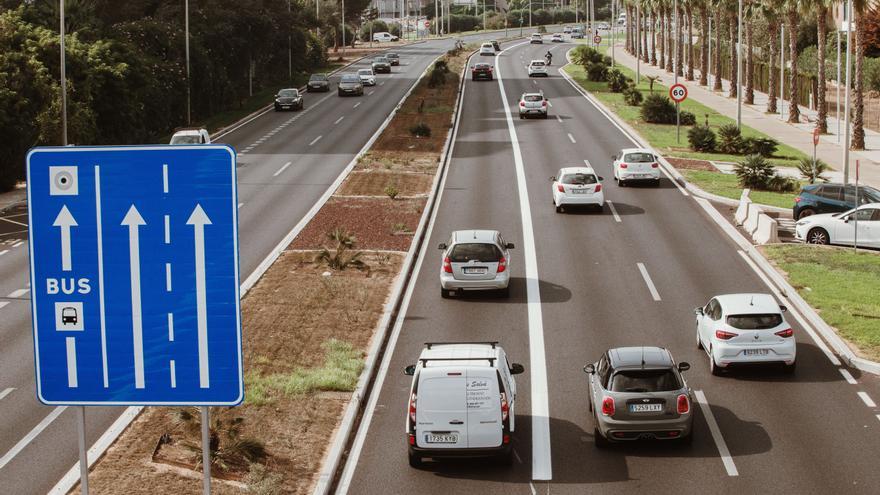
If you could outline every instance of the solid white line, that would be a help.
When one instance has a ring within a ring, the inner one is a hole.
[[[109,375],[106,338],[105,303],[104,280],[103,237],[101,197],[100,166],[96,164],[95,169],[96,224],[96,247],[98,267],[98,284],[99,306],[102,367],[103,384],[104,388],[109,388]]]
[[[166,291],[171,293],[172,289],[171,276],[171,263],[166,263],[165,265],[166,279]]]
[[[570,140],[572,144],[576,144],[576,143],[575,139],[571,133],[568,133],[568,137]]]
[[[334,125],[338,124],[346,117],[344,116],[340,116],[334,123]]]
[[[241,209],[240,208],[245,204],[242,201],[240,204],[239,202],[237,208]]]
[[[643,263],[637,263],[637,265],[645,282],[649,289],[654,301],[661,301],[660,296],[645,266]]]
[[[173,313],[167,313],[168,336],[168,338],[170,342],[174,342],[174,320]]]
[[[23,296],[29,292],[29,289],[19,289],[14,291],[7,296],[9,298],[18,298]]]
[[[694,393],[708,425],[725,468],[727,472],[728,476],[738,476],[738,472],[736,467],[713,414],[705,396],[702,390],[696,390]]]
[[[857,392],[857,394],[866,405],[867,407],[872,408],[877,408],[876,404],[867,393],[863,391],[861,391]]]
[[[543,322],[535,241],[523,159],[508,99],[505,91],[500,62],[496,67],[499,88],[507,122],[512,148],[516,173],[518,194],[523,234],[523,241],[526,275],[527,307],[529,326],[530,371],[532,416],[532,479],[543,480],[552,480],[552,463],[549,420],[549,397],[543,327]]]
[[[362,102],[358,102],[351,108],[356,108],[360,105],[361,105]]]
[[[169,367],[170,365],[170,374],[171,388],[176,388],[176,377],[175,360],[170,360]]]
[[[17,242],[10,247],[15,248],[16,248],[20,246],[25,242],[23,241],[19,241]],[[21,225],[25,225],[26,226],[25,224],[21,224]]]
[[[7,396],[13,391],[16,390],[13,388],[7,388],[1,392],[0,393],[0,400],[4,399]]]
[[[323,136],[321,135],[319,136],[309,143],[309,146],[311,146],[313,145],[320,140]]]
[[[169,191],[168,169],[168,164],[163,164],[163,170],[162,168],[163,178],[163,192],[167,194]]]
[[[1,256],[9,252],[9,250],[2,250],[4,251],[0,251],[0,256]]]
[[[76,346],[74,337],[65,337],[66,350],[67,366],[68,387],[71,388],[78,388],[76,357]]]
[[[4,467],[46,428],[68,407],[66,406],[58,406],[50,413],[37,425],[7,452],[0,460],[0,470]]]
[[[536,489],[533,483],[531,481],[529,484],[531,495],[537,495]]]
[[[170,236],[170,215],[164,215],[164,240],[165,244],[169,244],[171,243]]]
[[[6,306],[11,302],[7,301],[0,301],[0,309],[1,309]]]
[[[616,222],[621,223],[621,218],[616,210],[616,209],[613,202],[611,201],[606,201],[613,216]]]
[[[563,121],[560,115],[558,115],[557,113],[556,118],[559,123],[563,123]]]
[[[843,368],[838,368],[839,371],[846,381],[848,383],[852,385],[857,385],[858,383],[856,380],[848,370]]]
[[[278,170],[273,174],[273,177],[277,177],[278,176],[286,170],[291,164],[291,162],[287,162]]]

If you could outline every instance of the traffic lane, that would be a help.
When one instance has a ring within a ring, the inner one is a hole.
[[[629,233],[613,250],[605,249],[606,265],[615,268],[600,278],[603,282],[602,293],[609,294],[605,283],[628,265],[630,284],[610,303],[635,302],[637,318],[623,324],[618,334],[629,329],[639,329],[633,341],[642,340],[645,330],[658,336],[661,342],[669,342],[668,328],[680,328],[674,335],[675,347],[668,345],[679,360],[691,360],[698,375],[692,372],[688,375],[693,388],[707,387],[706,394],[714,404],[722,431],[737,432],[733,441],[727,440],[733,455],[752,455],[770,447],[769,436],[761,431],[758,421],[738,420],[737,414],[752,415],[755,407],[743,408],[742,404],[758,403],[769,409],[756,418],[779,418],[779,424],[765,430],[772,433],[794,433],[795,440],[802,434],[822,429],[815,416],[803,419],[800,424],[815,423],[804,432],[792,432],[789,419],[812,409],[808,405],[822,399],[809,389],[820,388],[818,394],[848,403],[844,410],[860,407],[856,415],[869,420],[870,412],[859,403],[850,387],[841,384],[841,375],[819,351],[803,332],[799,332],[799,367],[806,365],[806,376],[802,368],[793,380],[794,386],[775,383],[780,377],[761,372],[750,376],[761,385],[726,383],[731,390],[714,390],[715,380],[705,383],[708,373],[705,356],[695,351],[692,309],[719,292],[752,291],[766,292],[766,288],[736,253],[735,247],[718,228],[674,188],[661,189],[619,188],[606,181],[606,197],[612,201],[620,194],[625,202],[643,210],[642,214],[624,218],[621,227]],[[576,129],[574,135],[591,137],[589,146],[594,150],[614,142],[613,129],[600,119],[575,119],[564,121],[566,126],[597,120],[595,128]],[[659,310],[643,311],[653,305],[645,283],[633,266],[637,259],[643,259],[664,300]],[[571,99],[582,108],[566,108],[566,98],[555,97],[554,110],[576,116],[592,115],[583,111],[584,100],[579,97]],[[791,395],[796,405],[790,410],[781,411],[771,398],[781,393]],[[570,86],[563,80],[556,84],[549,81],[548,96],[565,95]],[[611,177],[609,162],[595,160],[594,165],[599,173]],[[850,435],[854,433],[841,430],[823,439],[817,448],[833,444],[835,435]],[[566,137],[555,142],[551,149],[575,147]],[[661,320],[660,330],[646,329],[644,322]],[[812,488],[819,479],[804,482],[804,489]],[[633,254],[619,247],[635,246],[639,249]],[[529,179],[540,184],[542,174],[537,174]],[[622,319],[616,312],[609,316],[616,322]],[[757,458],[754,464],[763,465],[768,460]],[[732,400],[712,400],[716,394]],[[546,142],[553,136],[544,136],[535,140]],[[793,458],[786,448],[782,457]],[[827,486],[839,486],[838,479]],[[853,470],[851,474],[871,470]],[[792,476],[805,478],[795,471]],[[616,143],[615,148],[628,145]],[[537,225],[549,225],[538,220]],[[766,479],[758,485],[766,486]]]
[[[28,245],[26,241],[17,247],[7,246],[0,246],[0,252],[4,252],[0,257],[0,334],[8,327],[8,322],[4,321],[3,315],[9,311],[13,311],[15,307],[20,306],[22,302],[29,303],[30,292],[22,293],[22,291],[30,287]]]
[[[381,387],[379,399],[352,483],[351,493],[429,493],[446,491],[452,493],[510,493],[510,483],[528,484],[531,474],[531,462],[529,377],[531,372],[529,360],[523,257],[520,249],[512,249],[510,269],[512,276],[510,299],[503,299],[491,294],[475,294],[441,300],[439,292],[439,252],[435,247],[441,242],[447,242],[451,232],[457,229],[484,228],[500,230],[509,242],[520,243],[522,235],[516,199],[508,193],[515,186],[510,145],[504,139],[506,123],[498,117],[486,117],[501,104],[495,85],[467,81],[458,136],[434,227],[426,243],[425,260],[415,278],[415,288],[400,336],[392,356],[389,373]],[[524,364],[527,373],[517,376],[516,430],[512,438],[519,460],[511,467],[501,467],[489,461],[446,462],[426,465],[423,469],[413,469],[407,466],[404,424],[411,378],[401,374],[404,367],[415,362],[426,341],[500,341],[512,361]],[[479,156],[473,156],[473,149],[484,150]]]

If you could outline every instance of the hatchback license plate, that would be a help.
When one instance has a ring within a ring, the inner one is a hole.
[[[743,354],[747,356],[762,356],[770,354],[768,349],[747,349],[743,351]]]
[[[662,404],[629,404],[630,412],[636,413],[647,412],[658,412],[662,411]]]
[[[458,442],[458,438],[456,434],[436,434],[430,433],[425,436],[426,443],[443,444],[454,444]]]
[[[466,274],[486,274],[487,272],[487,268],[483,267],[478,267],[474,268],[464,268],[463,271]]]
[[[572,193],[575,194],[586,194],[590,192],[588,189],[572,189]]]

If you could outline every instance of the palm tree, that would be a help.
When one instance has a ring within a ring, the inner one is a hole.
[[[656,33],[658,1],[656,0],[652,0],[650,4],[651,8],[650,27],[650,40],[651,44],[650,51],[651,52],[650,61],[651,65],[656,66],[657,64],[656,39]]]
[[[683,28],[685,12],[681,5],[679,5],[678,14],[678,18],[675,22],[676,44],[676,49],[678,54],[677,65],[675,68],[675,73],[680,77],[684,76],[683,69],[684,48],[683,39]]]
[[[865,17],[867,13],[869,0],[853,0],[853,20],[855,24],[855,36],[854,43],[855,53],[854,86],[853,126],[851,142],[851,150],[865,150],[864,116],[864,92],[863,75],[865,52],[864,46],[865,30]]]
[[[688,55],[687,60],[688,62],[686,76],[687,81],[694,81],[694,56],[693,33],[693,18],[692,1],[685,1],[685,8],[687,19],[687,51]]]
[[[642,0],[642,4],[639,21],[642,29],[642,37],[641,41],[643,46],[641,52],[643,62],[648,63],[650,62],[648,46],[648,27],[649,11],[648,0]]]
[[[700,50],[700,63],[701,71],[699,84],[702,86],[707,86],[709,69],[708,64],[708,12],[706,0],[698,0],[697,5],[700,15],[700,39],[701,43]]]
[[[666,68],[666,72],[672,72],[674,69],[673,64],[675,57],[675,45],[673,43],[674,39],[673,30],[672,17],[674,14],[674,10],[672,6],[667,6],[666,13],[666,34],[667,38],[666,43],[668,50]]]
[[[760,4],[761,15],[766,19],[768,26],[769,49],[768,53],[769,59],[768,98],[767,113],[777,113],[777,92],[778,92],[776,75],[778,54],[777,49],[779,38],[779,27],[778,18],[779,12],[776,3],[772,0],[766,0]]]
[[[813,0],[815,5],[817,24],[818,45],[817,56],[818,73],[817,76],[817,98],[818,114],[816,126],[821,134],[827,134],[827,116],[826,93],[827,89],[826,82],[826,64],[825,49],[827,41],[827,25],[829,6],[829,0]]]
[[[789,58],[791,65],[789,83],[789,89],[790,109],[788,123],[798,123],[800,120],[800,114],[798,104],[798,86],[797,41],[799,25],[799,14],[798,10],[799,4],[799,0],[786,0],[786,7],[787,27],[789,31]]]
[[[733,98],[737,96],[738,87],[736,83],[738,74],[737,69],[737,24],[738,22],[736,9],[727,8],[729,39],[729,63],[730,80],[728,97]]]
[[[746,64],[745,79],[744,100],[746,104],[754,104],[754,58],[753,35],[753,23],[755,11],[757,10],[757,5],[750,1],[744,1],[744,17],[743,22],[745,26],[746,50],[744,63]]]
[[[714,70],[715,76],[713,87],[713,90],[718,91],[722,90],[721,70],[722,66],[721,55],[721,37],[724,15],[724,13],[719,8],[721,2],[715,1],[713,6],[715,7],[714,14],[716,28],[715,33],[716,37],[715,42],[715,66]]]

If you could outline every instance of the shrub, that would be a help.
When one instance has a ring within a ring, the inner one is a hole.
[[[623,92],[628,86],[627,78],[625,77],[623,73],[616,69],[609,69],[606,74],[606,79],[608,82],[608,86],[611,91],[616,93]]]
[[[639,106],[643,100],[643,96],[641,92],[633,86],[628,86],[626,90],[623,91],[624,100],[627,105],[635,106]]]
[[[735,165],[735,173],[739,180],[740,186],[760,190],[771,190],[773,185],[773,181],[776,176],[776,171],[770,162],[764,157],[760,155],[750,155],[741,162]]]
[[[865,58],[864,64],[865,82],[867,89],[874,91],[880,91],[880,58]]]
[[[791,178],[776,175],[770,179],[769,188],[772,191],[787,193],[798,191],[799,182]]]
[[[400,191],[399,190],[396,184],[392,183],[393,184],[388,184],[384,189],[384,193],[391,199],[393,200],[398,196]]]
[[[722,153],[729,154],[740,154],[743,147],[743,141],[740,130],[735,124],[725,124],[719,128],[718,134],[719,140],[718,150]]]
[[[816,159],[815,170],[815,175],[813,171],[813,160],[810,158],[804,157],[800,159],[797,167],[801,175],[812,184],[819,180],[826,182],[829,180],[823,174],[829,170],[830,168],[826,162]]]
[[[344,270],[350,267],[361,269],[368,268],[367,264],[360,259],[364,255],[360,251],[349,255],[349,251],[355,247],[356,243],[356,238],[347,231],[342,228],[337,228],[326,234],[327,239],[336,244],[332,251],[328,247],[323,247],[321,251],[315,258],[315,262],[325,264],[335,270]]]
[[[421,122],[412,126],[409,128],[411,134],[417,137],[431,137],[431,130],[429,126],[423,122]]]
[[[606,81],[608,69],[607,66],[601,63],[592,62],[588,62],[586,66],[585,66],[587,78],[590,81],[595,82]]]
[[[428,86],[431,88],[435,88],[444,85],[446,81],[447,75],[450,72],[446,60],[438,60],[432,68],[429,77]]]
[[[714,152],[716,147],[716,136],[712,129],[707,126],[693,126],[688,132],[688,139],[690,147],[693,151],[702,152]]]
[[[676,111],[675,106],[669,98],[659,93],[649,93],[641,107],[641,116],[644,121],[649,123],[666,124],[674,124],[676,121]]]
[[[544,25],[540,25],[537,29],[537,32],[543,34],[547,33],[546,27]]]
[[[696,124],[696,118],[694,114],[688,111],[681,110],[679,117],[679,122],[681,125],[692,126]]]
[[[742,140],[741,154],[759,154],[765,157],[770,157],[775,153],[778,145],[777,141],[771,138],[765,138],[747,137]]]
[[[606,55],[602,57],[601,62],[608,66],[611,67],[613,66],[613,61],[611,57]]]

